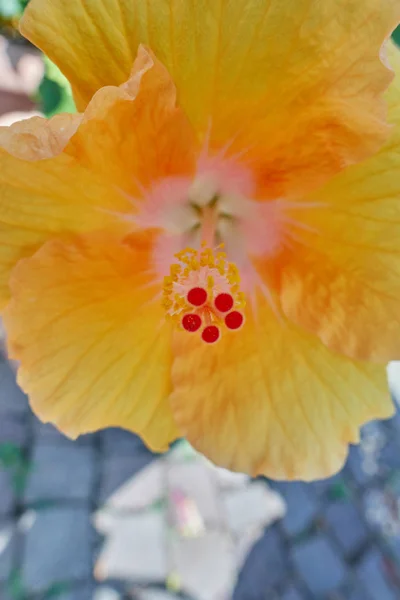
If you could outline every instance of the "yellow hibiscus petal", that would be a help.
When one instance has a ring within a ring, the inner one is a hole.
[[[29,396],[34,411],[45,421],[51,421],[71,437],[108,426],[120,426],[139,433],[153,450],[164,450],[179,433],[173,421],[169,405],[171,352],[170,329],[164,322],[164,312],[158,297],[159,285],[153,278],[149,261],[150,239],[142,236],[132,236],[129,244],[109,236],[93,235],[80,238],[69,244],[58,241],[48,242],[32,258],[21,261],[12,275],[12,298],[4,316],[11,356],[20,362],[18,381]]]
[[[394,412],[387,387],[385,367],[352,361],[331,352],[315,337],[276,317],[260,298],[257,316],[247,315],[247,322],[241,331],[224,337],[214,346],[207,346],[186,334],[177,334],[174,343],[175,358],[172,371],[173,390],[171,401],[175,418],[183,433],[195,447],[216,463],[227,468],[245,472],[255,476],[260,474],[279,479],[297,479],[310,480],[328,476],[340,469],[346,457],[348,444],[359,440],[359,426],[371,419],[389,417]]]
[[[96,93],[87,108],[81,125],[65,151],[76,158],[78,162],[108,181],[132,195],[139,194],[138,186],[147,187],[162,177],[194,174],[196,163],[196,143],[193,131],[183,111],[176,106],[176,89],[167,70],[146,48],[140,47],[130,77],[127,82],[119,87],[104,87]]]
[[[19,159],[0,148],[0,304],[2,308],[9,297],[8,282],[11,270],[20,259],[34,253],[41,244],[54,237],[67,238],[75,233],[80,233],[107,228],[111,231],[126,231],[128,225],[114,215],[114,211],[127,211],[131,206],[128,200],[115,189],[96,179],[92,173],[83,167],[72,157],[62,154],[54,158],[37,161],[28,161]],[[18,141],[15,148],[20,147]]]
[[[31,39],[55,62],[60,65],[61,69],[72,84],[78,108],[83,109],[97,90],[107,85],[118,85],[124,82],[129,76],[138,46],[134,33],[135,18],[133,1],[129,0],[98,0],[63,2],[62,0],[55,2],[40,1],[28,6],[20,26],[23,36]]]
[[[81,121],[81,115],[77,114],[59,114],[50,119],[46,119],[41,117],[35,117],[17,122],[8,127],[0,127],[0,147],[6,150],[15,157],[25,160],[38,160],[52,157],[62,152],[69,140],[75,133]]]
[[[127,231],[128,225],[118,214],[134,213],[136,209],[132,196],[142,195],[142,188],[164,176],[188,174],[194,171],[196,145],[193,132],[183,112],[176,107],[176,91],[167,71],[145,48],[140,48],[129,80],[120,87],[106,87],[96,93],[83,116],[60,115],[49,121],[42,119],[31,119],[7,129],[0,129],[0,170],[0,307],[8,298],[8,280],[10,272],[18,260],[35,252],[41,244],[54,237],[65,238],[75,233],[84,233],[105,228],[115,231]]]
[[[249,149],[249,160],[261,159],[260,176],[269,183],[270,194],[291,193],[296,188],[316,185],[348,164],[362,159],[374,152],[385,140],[385,108],[381,96],[392,76],[380,59],[380,47],[400,19],[399,0],[286,0],[261,0],[257,2],[246,0],[198,0],[194,2],[174,2],[170,0],[68,0],[32,0],[22,22],[22,32],[49,55],[60,67],[72,83],[79,107],[84,107],[99,88],[105,85],[120,84],[127,79],[140,43],[148,45],[169,71],[177,86],[179,101],[198,131],[204,132],[212,125],[211,142],[219,147],[234,139],[232,151]]]
[[[393,46],[390,51],[390,59],[396,70],[397,76],[388,93],[389,117],[393,127],[391,138],[386,145],[376,156],[360,165],[351,167],[309,198],[310,210],[293,210],[290,217],[298,226],[293,228],[295,238],[291,242],[291,250],[287,251],[280,264],[282,305],[288,317],[300,325],[319,335],[322,341],[334,350],[356,358],[384,362],[400,358],[400,218],[400,52]]]

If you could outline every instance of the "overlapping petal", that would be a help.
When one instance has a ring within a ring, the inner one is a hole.
[[[94,178],[92,173],[82,167],[72,157],[62,154],[54,158],[37,161],[28,161],[17,158],[0,148],[0,303],[3,307],[9,296],[8,282],[11,270],[20,259],[34,253],[43,243],[55,237],[67,238],[74,234],[107,228],[111,231],[124,231],[128,226],[115,216],[113,211],[126,209],[127,201],[117,190],[108,188]]]
[[[314,0],[262,0],[256,3],[245,0],[201,0],[189,2],[166,0],[69,0],[32,0],[22,23],[22,32],[46,52],[61,68],[72,83],[79,107],[85,106],[96,91],[104,85],[120,84],[127,79],[140,43],[148,45],[167,68],[177,86],[179,101],[197,130],[203,133],[212,128],[211,143],[219,147],[233,140],[232,151],[247,150],[249,160],[257,163],[260,179],[267,184],[265,193],[275,197],[314,187],[345,166],[363,159],[378,149],[386,137],[385,110],[382,95],[392,76],[380,59],[380,47],[400,19],[400,7],[397,0],[328,0],[319,3]]]
[[[388,93],[389,119],[393,126],[391,137],[386,145],[377,155],[360,165],[351,167],[309,198],[310,210],[303,208],[291,212],[294,225],[292,231],[291,247],[282,258],[280,263],[282,304],[287,316],[320,337],[322,341],[334,350],[355,358],[385,362],[400,358],[400,314],[399,309],[400,285],[400,51],[393,46],[390,51],[390,60],[398,74]]]
[[[319,340],[284,320],[278,320],[265,301],[260,298],[257,314],[248,313],[246,325],[239,335],[227,335],[215,346],[209,347],[184,334],[177,334],[174,341],[173,388],[171,402],[176,420],[182,432],[196,448],[216,463],[230,469],[281,479],[302,479],[309,480],[328,476],[339,470],[346,457],[348,444],[359,440],[359,427],[368,420],[392,416],[393,408],[387,387],[385,367],[376,365],[356,362],[332,353]]]
[[[0,130],[0,295],[3,306],[9,297],[8,282],[10,271],[21,258],[31,255],[46,241],[55,237],[67,238],[72,234],[106,229],[123,232],[133,227],[120,216],[135,213],[135,197],[142,195],[142,188],[162,177],[192,173],[195,163],[194,153],[196,146],[195,137],[182,111],[177,108],[175,88],[165,68],[145,49],[141,47],[129,80],[120,87],[106,87],[95,94],[84,115],[61,115],[49,120],[34,118]]]
[[[4,320],[7,329],[11,356],[21,362],[17,381],[29,395],[33,409],[45,421],[51,421],[72,437],[108,426],[124,427],[139,433],[153,450],[163,450],[180,434],[174,424],[167,400],[170,389],[171,342],[169,325],[165,324],[159,295],[159,285],[154,278],[150,257],[151,241],[146,235],[135,235],[124,241],[109,235],[95,234],[81,237],[69,243],[58,241],[48,242],[33,257],[20,262],[12,276],[12,300],[5,311]]]
[[[138,54],[128,81],[119,87],[108,86],[98,91],[89,104],[85,112],[82,123],[65,151],[107,183],[116,186],[135,197],[141,195],[143,189],[166,177],[185,175],[193,175],[196,163],[196,137],[188,120],[181,108],[177,107],[175,86],[168,72],[149,50],[139,46]]]
[[[50,119],[40,117],[34,117],[24,120],[16,122],[8,127],[0,127],[0,148],[2,148],[14,156],[23,160],[39,160],[53,157],[61,153],[71,138],[77,130],[82,118],[80,114],[59,114]]]

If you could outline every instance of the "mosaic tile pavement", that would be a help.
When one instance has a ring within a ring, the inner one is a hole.
[[[332,479],[311,484],[252,481],[212,468],[182,444],[165,457],[153,456],[133,434],[113,429],[70,442],[50,426],[42,425],[31,413],[25,396],[16,386],[13,372],[5,361],[0,361],[0,600],[173,600],[179,598],[194,600],[391,600],[400,599],[400,415],[383,424],[373,424],[364,429],[362,448],[353,448],[343,472]]]

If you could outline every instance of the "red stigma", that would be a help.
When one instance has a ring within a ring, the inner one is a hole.
[[[238,311],[231,311],[225,318],[225,323],[228,329],[235,330],[239,329],[243,324],[244,320],[244,317],[242,313]]]
[[[202,324],[202,320],[200,316],[196,314],[185,314],[182,320],[182,325],[186,331],[193,333],[199,330]]]
[[[187,295],[187,299],[188,301],[192,306],[199,307],[205,304],[207,300],[208,294],[207,296],[207,291],[203,288],[199,287],[195,287],[190,290]]]
[[[226,313],[232,310],[234,304],[234,300],[230,293],[220,293],[215,299],[214,303],[217,310],[223,313]]]
[[[218,327],[214,325],[212,325],[205,328],[202,333],[202,337],[203,341],[209,344],[212,344],[218,341],[220,337],[220,331]]]

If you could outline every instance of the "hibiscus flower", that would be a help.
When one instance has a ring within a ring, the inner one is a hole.
[[[400,19],[399,0],[68,0],[32,0],[22,21],[22,33],[54,60],[71,82],[79,114],[28,120],[0,130],[0,290],[11,357],[19,361],[19,380],[37,414],[72,437],[108,426],[120,426],[138,433],[154,451],[163,451],[178,437],[183,437],[218,465],[255,475],[307,480],[332,474],[342,466],[349,444],[358,442],[360,425],[371,419],[389,417],[393,410],[386,383],[386,362],[400,357],[400,56],[387,39]]]

